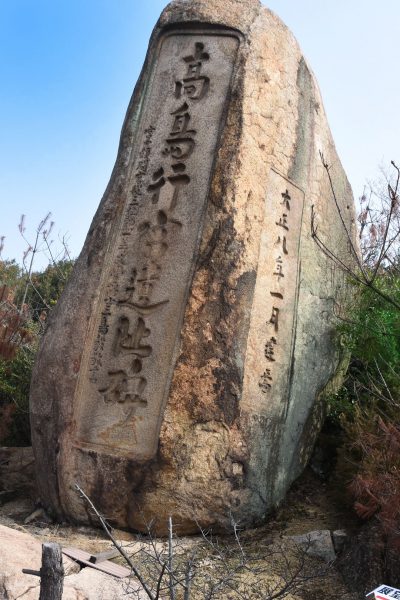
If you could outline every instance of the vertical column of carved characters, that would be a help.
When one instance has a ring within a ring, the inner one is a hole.
[[[109,329],[109,322],[108,322],[111,312],[112,299],[108,296],[105,301],[105,307],[101,314],[100,324],[99,326],[94,344],[93,351],[90,360],[89,373],[90,371],[90,381],[95,383],[97,380],[97,373],[102,365],[102,356],[105,344],[105,340]]]
[[[154,223],[148,220],[142,221],[138,227],[139,246],[140,250],[137,256],[137,265],[131,269],[130,277],[129,281],[124,290],[124,292],[118,300],[118,306],[125,307],[135,310],[140,315],[145,316],[150,314],[169,302],[168,298],[154,303],[152,300],[155,287],[161,276],[162,270],[162,259],[166,255],[168,248],[168,219],[163,211],[157,211]]]
[[[205,52],[203,43],[197,41],[193,54],[183,57],[183,60],[188,67],[184,78],[175,82],[175,98],[180,101],[176,109],[171,112],[173,119],[171,130],[165,142],[165,146],[162,152],[164,157],[170,157],[172,161],[170,166],[171,171],[167,179],[174,188],[171,202],[168,208],[168,218],[176,209],[181,189],[190,183],[190,176],[186,174],[186,166],[185,162],[192,154],[195,148],[195,142],[196,130],[189,128],[191,119],[190,103],[202,100],[208,94],[210,81],[209,77],[202,74],[203,62],[210,60],[209,53]]]
[[[128,238],[132,233],[139,204],[139,199],[142,191],[143,183],[143,179],[147,172],[151,147],[153,133],[155,128],[151,126],[145,131],[145,140],[142,148],[139,154],[139,162],[135,174],[135,182],[131,190],[131,198],[124,218],[122,230],[123,234],[118,246],[113,269],[110,275],[107,287],[107,295],[104,301],[105,305],[101,315],[101,318],[89,363],[89,380],[96,385],[98,377],[98,372],[102,365],[102,358],[104,349],[106,342],[106,337],[110,327],[109,322],[109,318],[111,315],[111,308],[117,301],[113,296],[118,296],[120,284],[126,277],[127,252],[129,247]]]
[[[146,386],[147,380],[139,374],[142,370],[142,361],[151,355],[153,348],[148,344],[142,342],[151,334],[142,317],[132,318],[124,315],[119,317],[117,328],[113,343],[112,354],[116,360],[126,357],[131,361],[128,368],[115,368],[108,371],[107,384],[98,389],[106,404],[118,404],[123,405],[123,413],[128,420],[138,407],[146,407],[149,403],[142,395]]]
[[[168,302],[168,298],[156,303],[151,302],[156,283],[161,278],[162,260],[168,251],[168,230],[170,226],[182,227],[182,223],[174,218],[173,214],[177,206],[181,188],[189,184],[190,178],[185,172],[186,166],[184,161],[192,154],[195,144],[194,137],[197,131],[189,128],[191,117],[188,104],[185,102],[171,113],[173,119],[172,126],[161,153],[164,158],[171,157],[174,161],[170,166],[170,172],[166,174],[167,165],[160,165],[152,174],[147,190],[151,196],[151,204],[155,206],[154,220],[147,220],[140,223],[137,229],[140,241],[140,252],[138,268],[134,267],[131,273],[129,283],[125,290],[125,296],[118,301],[120,305],[132,308],[142,315],[143,324],[144,317]],[[209,79],[199,75],[201,67],[201,60],[208,59],[208,54],[203,52],[203,44],[197,44],[195,55],[183,58],[188,64],[188,75],[183,84],[197,89],[184,88],[190,98],[200,99],[207,92]],[[125,389],[128,384],[123,371],[118,371],[118,377],[114,376],[116,383],[113,389]],[[168,182],[170,186],[167,208],[157,208],[161,202],[161,192]],[[200,88],[195,87],[200,83]]]
[[[277,238],[274,244],[274,248],[277,252],[277,256],[275,256],[275,266],[272,274],[275,279],[275,283],[270,293],[273,299],[272,313],[266,326],[273,329],[273,334],[267,341],[265,345],[264,352],[265,357],[269,363],[275,362],[275,351],[278,344],[279,320],[282,303],[284,299],[284,288],[280,283],[285,277],[284,259],[289,254],[287,240],[287,234],[289,231],[289,224],[290,206],[291,198],[287,189],[281,195],[282,199],[279,205],[283,207],[282,211],[278,216],[275,225],[280,228],[277,232]],[[260,379],[259,386],[264,393],[270,392],[273,380],[272,365],[271,363],[264,371]]]
[[[291,198],[287,190],[281,194],[282,198],[280,205],[283,205],[283,211],[275,223],[276,226],[282,228],[282,232],[278,231],[277,238],[274,244],[274,248],[277,252],[277,256],[275,256],[275,267],[273,273],[273,277],[276,277],[275,282],[274,289],[270,292],[273,297],[283,300],[283,291],[281,288],[281,281],[285,276],[284,264],[285,258],[288,254],[287,243],[287,239],[286,235],[289,230],[288,216],[290,213],[290,204]]]
[[[273,377],[272,376],[272,370],[271,366],[266,368],[261,376],[259,384],[260,389],[265,393],[269,392],[272,386]],[[275,362],[274,356],[275,352],[274,346],[278,343],[274,334],[266,344],[264,349],[264,353],[265,357],[270,363]],[[274,306],[272,309],[272,313],[270,318],[268,322],[267,321],[267,326],[272,326],[275,334],[277,334],[279,330],[279,308]]]
[[[137,406],[147,407],[147,401],[142,396],[147,382],[141,373],[143,366],[143,360],[152,354],[151,345],[141,345],[142,338],[150,336],[151,331],[145,322],[145,317],[169,302],[169,299],[153,302],[155,287],[161,276],[163,259],[168,252],[168,233],[170,227],[182,227],[182,223],[173,216],[182,188],[190,183],[190,178],[186,173],[185,161],[194,151],[196,130],[189,128],[191,117],[188,103],[185,101],[170,113],[173,118],[171,130],[168,135],[161,153],[164,159],[172,158],[172,165],[161,164],[151,175],[151,181],[147,187],[151,203],[154,207],[154,216],[141,222],[137,227],[140,250],[137,257],[137,265],[131,269],[128,283],[117,302],[118,306],[133,310],[138,314],[132,332],[129,315],[120,316],[113,346],[113,354],[116,359],[129,353],[135,356],[129,368],[116,368],[108,370],[108,383],[99,389],[106,404],[124,404],[124,414],[128,419]],[[204,44],[197,43],[194,54],[183,58],[188,65],[186,76],[182,82],[175,83],[175,97],[182,95],[194,100],[199,100],[208,92],[209,78],[200,74],[203,60],[209,60],[209,55],[204,51]],[[146,146],[142,149],[132,192],[135,197],[140,194],[149,159],[148,137],[152,134],[153,128],[146,137]],[[161,191],[169,183],[166,207],[161,207]],[[130,217],[132,211],[128,210]]]
[[[185,173],[186,165],[182,161],[189,157],[193,151],[195,143],[193,137],[197,131],[188,128],[191,117],[188,111],[189,105],[185,102],[170,114],[174,117],[172,127],[161,153],[164,158],[180,159],[171,165],[162,164],[152,173],[151,181],[146,188],[151,197],[151,204],[155,207],[154,217],[139,224],[138,229],[141,253],[141,264],[132,270],[130,284],[126,289],[128,295],[119,302],[137,310],[142,314],[148,314],[154,309],[168,302],[168,299],[151,305],[151,298],[156,282],[160,279],[162,267],[162,260],[167,253],[168,247],[167,239],[170,226],[182,227],[182,223],[173,217],[173,213],[178,203],[181,188],[189,184],[191,178]],[[170,186],[166,194],[167,200],[166,208],[159,208],[162,203],[161,192],[169,182]],[[134,300],[133,295],[136,288],[138,297]],[[132,284],[133,279],[138,285]]]
[[[137,313],[135,317],[124,315],[120,315],[113,346],[113,354],[116,359],[131,355],[135,357],[128,369],[116,369],[108,371],[109,381],[108,385],[99,390],[106,404],[123,404],[123,413],[128,420],[138,407],[146,408],[149,402],[142,396],[148,380],[140,374],[143,368],[143,360],[149,357],[153,353],[150,344],[142,344],[142,339],[149,337],[151,332],[145,322],[145,316],[150,314],[168,302],[169,299],[154,303],[151,302],[155,283],[159,279],[161,270],[161,259],[168,250],[166,220],[160,210],[153,225],[150,221],[144,221],[137,227],[140,251],[138,257],[138,268],[132,268],[128,284],[125,288],[123,296],[118,300],[118,306],[128,308]]]

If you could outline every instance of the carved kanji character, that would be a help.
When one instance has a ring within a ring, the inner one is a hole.
[[[128,285],[125,288],[126,296],[118,302],[123,303],[129,303],[133,298],[134,293],[136,289],[136,284],[137,272],[136,268],[133,268],[130,276]]]
[[[286,236],[278,236],[278,237],[275,243],[273,244],[276,246],[281,246],[282,248],[283,253],[287,255],[288,253],[287,247],[287,243]]]
[[[161,166],[161,168],[155,171],[152,177],[154,183],[148,185],[148,191],[153,192],[152,197],[152,203],[154,204],[158,202],[160,194],[161,188],[165,185],[166,181],[164,174],[164,170]]]
[[[184,135],[188,134],[193,135],[197,134],[195,130],[188,130],[187,127],[191,118],[190,114],[188,111],[188,105],[185,101],[183,105],[170,114],[175,117],[172,129],[170,133],[171,136]]]
[[[283,299],[283,294],[281,292],[275,291],[270,291],[271,296],[281,299]]]
[[[142,358],[148,357],[152,352],[152,347],[149,345],[142,345],[142,339],[150,335],[150,330],[146,327],[144,319],[141,317],[136,318],[132,330],[130,320],[127,316],[121,316],[119,319],[114,344],[114,355],[116,356],[121,355],[132,354]]]
[[[209,54],[203,51],[205,45],[199,42],[195,44],[195,51],[193,55],[186,56],[183,60],[187,63],[187,73],[185,78],[181,81],[176,81],[175,94],[177,98],[184,96],[192,100],[198,100],[204,97],[208,91],[210,81],[208,77],[200,75],[202,67],[202,61],[206,61],[209,60]]]
[[[186,167],[184,163],[175,163],[172,167],[174,174],[168,178],[169,182],[174,186],[174,191],[172,199],[170,205],[169,209],[172,213],[175,210],[180,192],[181,188],[186,185],[190,182],[190,177],[184,173]]]
[[[147,383],[146,379],[138,374],[142,368],[141,360],[135,359],[132,364],[131,368],[131,372],[122,369],[116,370],[110,370],[108,373],[108,384],[98,390],[103,396],[105,404],[124,404],[129,405],[129,417],[132,413],[132,409],[138,406],[143,407],[147,406],[148,402],[142,396]],[[123,413],[127,416],[126,412]]]
[[[277,343],[276,337],[272,337],[266,342],[264,352],[266,359],[272,362],[275,362],[274,353],[274,348]]]
[[[166,145],[161,153],[165,156],[171,155],[172,158],[179,160],[183,160],[189,157],[193,151],[195,144],[193,137],[196,133],[196,131],[187,129],[190,120],[190,116],[187,103],[186,102],[175,111],[171,113],[175,118],[170,136],[166,141]]]
[[[274,329],[277,333],[279,326],[279,308],[273,307],[271,317],[268,323],[274,325]]]
[[[266,369],[260,379],[259,386],[264,393],[268,392],[271,388],[271,384],[272,380],[271,371],[270,369]]]
[[[286,208],[286,210],[290,211],[290,204],[291,198],[287,189],[286,190],[285,192],[281,194],[282,198],[281,204],[285,206]]]
[[[283,263],[281,256],[280,256],[276,259],[275,270],[273,273],[274,276],[277,276],[279,282],[281,278],[285,277],[284,276],[282,263]]]
[[[284,229],[289,230],[288,224],[287,221],[287,216],[289,216],[285,213],[283,213],[283,214],[276,223],[276,225],[283,227]]]
[[[195,45],[195,49],[194,54],[183,57],[183,59],[189,66],[189,68],[191,68],[191,64],[198,61],[208,61],[210,57],[208,53],[204,51],[204,44],[201,42],[196,42]]]
[[[194,149],[195,145],[195,141],[191,138],[177,137],[172,137],[165,140],[166,144],[162,152],[163,155],[166,156],[170,155],[173,159],[180,160],[184,160],[188,158],[192,153]]]
[[[139,225],[138,229],[140,233],[141,249],[145,261],[141,268],[140,273],[137,278],[137,282],[150,282],[159,279],[160,275],[162,259],[168,248],[167,237],[168,239],[168,223],[181,226],[182,224],[177,220],[169,217],[165,211],[159,210],[156,215],[156,223],[154,224],[148,221],[143,222]],[[174,186],[174,194],[176,189]]]
[[[167,225],[168,217],[164,211],[161,210],[157,212],[155,224],[149,221],[145,221],[140,224],[138,228],[140,239],[141,250],[145,258],[153,261],[159,265],[162,258],[165,254],[168,248],[167,239],[168,233],[166,225]]]

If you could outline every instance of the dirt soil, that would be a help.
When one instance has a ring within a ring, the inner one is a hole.
[[[357,528],[358,522],[350,506],[346,506],[339,498],[334,481],[323,481],[308,467],[301,477],[291,487],[284,502],[277,511],[275,518],[272,522],[287,535],[298,535],[314,530],[328,529],[332,531],[345,529],[350,535]]]

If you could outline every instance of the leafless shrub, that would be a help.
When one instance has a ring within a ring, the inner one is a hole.
[[[39,253],[43,253],[46,257],[48,262],[58,269],[61,279],[64,279],[64,274],[58,268],[57,262],[70,258],[70,256],[65,235],[61,241],[61,249],[54,250],[54,241],[50,238],[54,228],[55,222],[51,220],[51,212],[48,212],[46,216],[41,220],[36,229],[33,239],[29,240],[26,234],[25,215],[22,215],[18,228],[21,236],[27,245],[23,255],[22,261],[25,274],[25,286],[21,304],[21,310],[25,303],[30,286],[34,290],[46,308],[50,311],[50,307],[35,285],[32,276],[35,258]]]
[[[336,250],[330,247],[328,241],[319,236],[315,207],[312,205],[311,226],[311,233],[312,237],[321,251],[355,283],[370,289],[378,296],[400,311],[400,305],[396,298],[381,287],[378,283],[378,276],[384,272],[389,273],[394,270],[400,275],[399,257],[400,223],[399,191],[400,177],[400,171],[394,161],[390,162],[396,174],[387,181],[386,193],[378,193],[371,190],[368,196],[365,192],[361,199],[362,208],[358,219],[360,224],[359,235],[361,241],[359,249],[346,223],[337,196],[331,174],[331,168],[320,151],[321,159],[329,180],[330,188],[333,200],[346,237],[349,249],[349,257],[347,261],[340,257]]]
[[[174,535],[172,519],[168,520],[168,538],[164,540],[156,539],[152,532],[151,523],[147,527],[147,535],[138,537],[138,541],[133,544],[123,545],[117,541],[109,523],[99,512],[80,486],[75,484],[76,490],[91,512],[99,521],[106,534],[132,571],[131,581],[127,585],[127,596],[133,598],[138,597],[144,591],[150,600],[168,599],[173,600],[213,599],[244,600],[259,598],[266,600],[276,600],[297,592],[309,582],[326,576],[329,568],[325,566],[316,570],[315,565],[308,557],[307,550],[293,545],[289,550],[288,543],[266,541],[254,543],[246,536],[240,537],[238,524],[231,518],[231,531],[229,536],[214,536],[211,531],[206,531],[199,526],[200,537],[189,542]]]

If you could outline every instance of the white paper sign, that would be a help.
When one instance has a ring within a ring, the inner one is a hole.
[[[373,592],[375,600],[400,600],[400,590],[383,584],[369,593],[367,596],[371,595]]]

